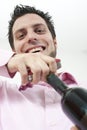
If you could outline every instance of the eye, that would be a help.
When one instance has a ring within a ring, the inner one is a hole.
[[[23,38],[24,36],[24,34],[20,34],[22,35],[19,35],[19,39]]]
[[[25,37],[25,33],[20,33],[17,35],[17,39],[21,40]]]
[[[45,29],[43,28],[37,28],[36,27],[35,32],[39,34],[44,34],[45,33]]]

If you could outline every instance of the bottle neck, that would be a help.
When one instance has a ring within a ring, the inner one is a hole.
[[[47,78],[47,82],[61,95],[65,93],[65,92],[68,87],[54,74],[52,72]]]

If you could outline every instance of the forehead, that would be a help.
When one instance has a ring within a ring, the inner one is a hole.
[[[45,20],[43,18],[36,14],[26,14],[18,18],[15,22],[13,26],[13,32],[14,32],[21,28],[22,27],[24,27],[29,26],[27,27],[32,26],[36,24],[42,24],[46,26],[47,27]]]

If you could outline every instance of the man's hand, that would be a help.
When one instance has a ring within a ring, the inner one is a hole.
[[[11,58],[8,63],[7,66],[10,73],[20,72],[22,83],[22,85],[27,84],[29,82],[28,79],[28,70],[30,69],[33,74],[33,81],[31,82],[36,83],[38,83],[36,82],[43,80],[41,81],[46,81],[46,76],[50,73],[48,72],[52,72],[55,73],[57,69],[57,65],[55,60],[56,59],[49,56],[43,54],[39,52],[37,53],[27,53],[17,54],[12,57]]]
[[[75,127],[73,127],[69,130],[80,130],[80,129],[74,126]]]

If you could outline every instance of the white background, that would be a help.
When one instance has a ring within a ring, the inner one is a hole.
[[[58,45],[58,52],[57,57],[61,59],[62,66],[62,70],[64,70],[72,73],[77,79],[78,80],[87,80],[87,0],[3,0],[0,5],[0,48],[7,49],[9,50],[10,49],[7,38],[8,24],[9,19],[10,21],[10,15],[14,8],[16,4],[22,4],[35,6],[36,8],[41,9],[46,12],[49,12],[51,16],[52,15],[55,25],[57,35]]]

